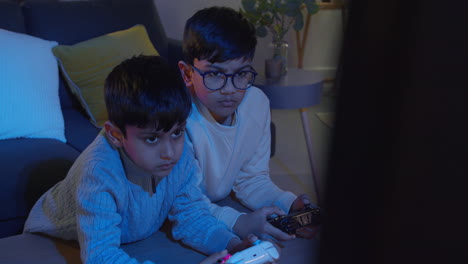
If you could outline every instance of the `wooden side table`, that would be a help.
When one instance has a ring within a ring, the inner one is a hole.
[[[317,198],[317,203],[319,200],[318,182],[314,166],[313,150],[312,145],[313,145],[312,140],[309,121],[307,115],[306,108],[319,104],[321,97],[321,92],[323,85],[323,78],[319,73],[308,70],[293,68],[289,68],[287,74],[278,80],[267,80],[263,74],[259,74],[256,79],[254,85],[262,90],[266,94],[270,101],[270,109],[299,109],[308,151],[310,166],[314,184],[314,188]]]

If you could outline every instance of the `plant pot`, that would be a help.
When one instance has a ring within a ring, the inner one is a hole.
[[[273,79],[275,80],[281,78],[281,77],[283,74],[283,60],[267,59],[265,61],[265,75],[267,79]]]
[[[281,62],[282,66],[281,67],[281,75],[285,75],[287,74],[288,66],[288,50],[289,46],[287,41],[281,40],[283,41],[278,41],[271,43],[271,50],[272,48],[271,54],[272,52],[271,60],[278,62]]]

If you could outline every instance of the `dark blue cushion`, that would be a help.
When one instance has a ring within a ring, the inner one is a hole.
[[[183,60],[182,41],[169,38],[168,39],[168,63],[178,71],[179,71],[178,64],[179,60]]]
[[[0,212],[0,220],[1,226],[9,227],[17,226],[25,221],[30,210],[39,197],[50,188],[65,177],[69,169],[79,154],[74,148],[57,140],[51,139],[12,139],[10,140],[0,140],[0,164],[2,179],[2,183],[0,186],[0,200],[2,204]],[[1,230],[0,234],[5,234],[14,235],[17,230]]]
[[[25,27],[22,14],[21,9],[18,3],[5,1],[0,1],[0,28],[20,33],[25,33]]]
[[[16,219],[0,220],[0,238],[3,238],[15,235],[22,233],[24,227],[25,219],[26,218],[14,218]]]

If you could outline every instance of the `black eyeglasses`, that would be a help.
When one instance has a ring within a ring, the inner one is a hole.
[[[249,88],[253,85],[257,73],[252,67],[251,70],[242,70],[233,74],[227,74],[223,72],[219,71],[211,71],[203,72],[199,69],[192,65],[191,65],[194,70],[203,78],[203,82],[206,88],[213,91],[222,89],[226,83],[228,78],[231,77],[232,85],[237,89],[241,90],[245,90]]]

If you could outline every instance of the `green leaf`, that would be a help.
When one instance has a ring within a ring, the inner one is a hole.
[[[263,17],[262,21],[264,25],[269,25],[273,24],[273,17],[269,14],[265,14]]]
[[[295,4],[293,3],[289,3],[289,1],[286,5],[285,15],[291,17],[295,17],[299,11],[299,10]]]
[[[243,9],[247,12],[254,12],[255,10],[255,8],[256,0],[243,0],[241,1]]]
[[[242,8],[239,9],[249,21],[256,26],[257,34],[258,37],[265,37],[270,33],[273,38],[282,39],[287,33],[291,27],[298,32],[304,27],[304,18],[303,5],[305,4],[308,14],[316,13],[319,9],[316,0],[241,0]]]
[[[304,0],[285,0],[286,4],[290,4],[295,6],[299,8],[303,1]]]
[[[295,19],[295,22],[293,27],[295,31],[301,31],[304,26],[303,16],[301,12],[299,12]]]
[[[306,5],[307,10],[309,14],[314,14],[318,12],[319,10],[319,8],[315,0],[304,0],[304,2]]]
[[[267,33],[267,28],[264,26],[260,26],[256,28],[256,33],[258,37],[264,37],[266,36],[268,32]]]

